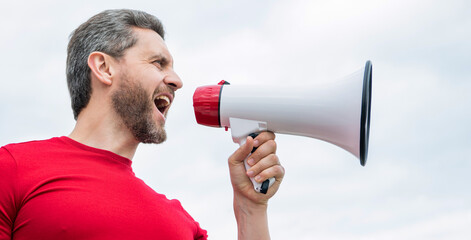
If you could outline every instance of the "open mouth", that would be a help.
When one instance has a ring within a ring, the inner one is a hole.
[[[158,110],[159,110],[164,116],[166,112],[170,105],[171,101],[169,97],[165,95],[161,95],[159,96],[158,96],[154,99],[154,103]]]

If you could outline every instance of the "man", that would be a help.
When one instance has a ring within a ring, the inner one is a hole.
[[[155,192],[139,179],[135,177],[131,167],[131,161],[139,143],[162,143],[166,138],[164,127],[167,113],[177,90],[182,87],[182,82],[173,69],[173,59],[165,44],[163,27],[157,18],[144,12],[131,10],[109,10],[96,15],[73,31],[68,47],[67,68],[67,78],[76,125],[70,135],[44,140],[8,145],[0,148],[0,239],[202,239],[207,239],[207,232],[185,211],[177,200],[168,200],[165,196]],[[273,133],[262,133],[254,139],[249,137],[246,144],[235,151],[228,160],[234,195],[234,210],[238,226],[239,239],[269,239],[266,210],[267,201],[277,190],[285,173],[275,154],[276,146]],[[248,177],[254,177],[259,183],[271,177],[276,177],[276,182],[265,195],[255,192]],[[258,147],[249,160],[251,168],[246,170],[243,161],[254,147]]]

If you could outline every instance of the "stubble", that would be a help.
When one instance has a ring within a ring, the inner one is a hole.
[[[121,82],[121,86],[112,95],[112,101],[113,107],[125,126],[131,131],[136,140],[143,143],[154,143],[158,144],[164,142],[166,139],[166,132],[164,128],[164,122],[160,122],[156,123],[153,119],[154,103],[143,87],[136,81],[131,81],[128,76],[123,74],[123,78]]]

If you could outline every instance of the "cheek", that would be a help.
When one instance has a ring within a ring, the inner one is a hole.
[[[153,66],[152,67],[144,69],[140,72],[139,71],[138,78],[136,79],[140,79],[142,85],[147,89],[149,88],[155,90],[163,80],[165,76],[157,67]]]

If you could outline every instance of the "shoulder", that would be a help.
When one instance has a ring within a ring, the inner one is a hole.
[[[64,145],[64,144],[59,137],[55,137],[50,139],[44,140],[36,140],[18,143],[12,143],[1,147],[0,158],[9,157],[14,159],[34,156],[38,155],[42,155],[55,149],[59,148]]]
[[[44,145],[56,144],[59,142],[60,142],[61,137],[53,137],[53,138],[42,140],[34,140],[23,142],[15,143],[11,143],[4,146],[1,148],[12,149],[20,149],[29,148],[37,146]]]

